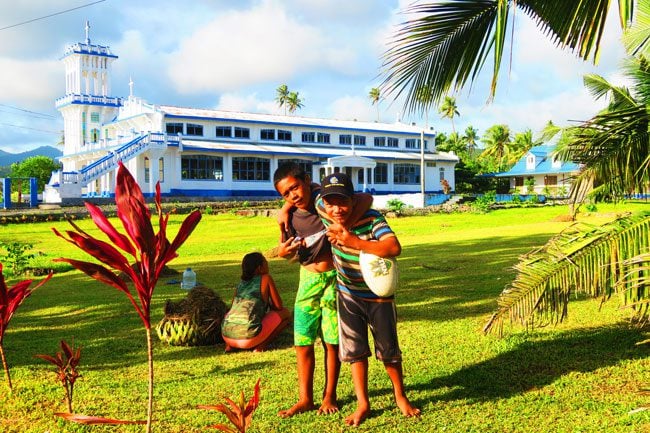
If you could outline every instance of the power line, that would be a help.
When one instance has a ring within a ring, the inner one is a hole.
[[[15,110],[31,114],[45,117],[50,118],[57,118],[54,116],[49,114],[32,111],[12,106],[6,104],[0,103],[0,106],[6,107]],[[9,111],[5,111],[3,112],[7,112]],[[4,111],[2,110],[0,110],[0,111]]]
[[[99,0],[88,4],[73,8],[58,12],[48,15],[19,23],[4,27],[0,28],[0,31],[16,27],[33,22],[51,17],[62,14],[79,9],[97,4],[106,1],[104,0]]]
[[[30,130],[48,133],[59,135],[61,135],[61,131],[55,132],[57,131],[53,131],[41,129],[27,127],[19,125],[12,124],[0,122],[0,125],[8,126],[13,127]]]

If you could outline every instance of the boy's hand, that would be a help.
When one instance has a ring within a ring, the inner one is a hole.
[[[293,257],[297,252],[302,242],[301,240],[296,240],[295,237],[291,237],[283,242],[279,243],[277,252],[280,257],[287,258]]]
[[[344,246],[358,249],[357,245],[359,238],[348,230],[343,226],[339,224],[333,224],[329,226],[327,234],[329,240],[331,244],[339,246]]]

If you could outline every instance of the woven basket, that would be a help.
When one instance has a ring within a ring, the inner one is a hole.
[[[212,345],[222,341],[221,332],[221,323],[227,311],[227,305],[212,290],[202,286],[198,286],[192,289],[186,298],[176,303],[167,300],[164,310],[165,315],[155,328],[160,340],[168,344],[181,346]]]

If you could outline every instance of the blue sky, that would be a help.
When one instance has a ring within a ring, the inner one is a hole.
[[[56,13],[49,18],[0,30],[0,150],[19,153],[42,145],[57,145],[63,125],[61,116],[54,107],[54,100],[64,94],[64,68],[60,59],[67,45],[85,40],[84,23],[89,19],[91,43],[109,46],[119,58],[113,63],[112,96],[128,96],[130,77],[134,83],[134,94],[154,104],[268,113],[281,113],[274,100],[276,88],[282,83],[300,94],[305,106],[296,115],[340,119],[377,120],[377,110],[368,97],[369,90],[380,83],[381,56],[396,26],[406,18],[401,12],[412,0],[279,0],[235,1],[223,0],[159,1],[106,0],[85,6],[98,0],[31,0],[24,2],[0,0],[0,29]],[[583,89],[582,78],[585,73],[598,73],[614,83],[623,83],[616,73],[624,54],[616,15],[610,15],[598,66],[555,48],[520,10],[516,16],[517,32],[512,54],[514,64],[503,66],[495,100],[487,105],[489,66],[473,86],[455,95],[460,115],[453,120],[459,133],[469,125],[478,129],[481,136],[493,124],[507,124],[514,133],[530,128],[536,135],[550,119],[559,126],[590,118],[606,101],[596,101]],[[379,106],[380,121],[426,123],[419,115],[404,116],[401,101],[383,100]],[[451,133],[451,123],[432,110],[427,123],[440,132]]]

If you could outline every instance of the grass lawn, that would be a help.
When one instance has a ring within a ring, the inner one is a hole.
[[[650,347],[634,345],[648,335],[628,326],[616,298],[601,305],[597,300],[577,299],[569,305],[569,318],[564,323],[531,331],[506,325],[504,338],[482,335],[481,328],[495,307],[498,294],[515,276],[511,269],[520,255],[540,245],[569,224],[556,218],[567,213],[566,206],[500,210],[483,215],[447,214],[389,219],[404,248],[400,259],[401,285],[397,295],[400,344],[404,355],[405,380],[411,401],[423,410],[421,420],[403,418],[394,404],[389,380],[379,362],[370,360],[369,384],[372,416],[354,432],[650,432],[650,411],[629,413],[650,401],[637,390],[650,387]],[[58,273],[19,307],[3,340],[15,389],[9,395],[3,377],[0,383],[0,432],[140,432],[145,426],[81,426],[58,420],[52,413],[66,411],[62,390],[49,364],[33,357],[37,354],[55,354],[61,338],[82,346],[81,376],[75,388],[74,409],[77,413],[133,420],[146,418],[147,369],[145,333],[139,318],[123,294],[73,270]],[[224,397],[237,397],[242,390],[249,396],[257,379],[261,377],[261,401],[250,432],[339,432],[347,429],[342,418],[355,409],[349,366],[344,364],[339,385],[340,413],[329,417],[309,413],[281,420],[276,413],[294,403],[297,397],[296,367],[291,332],[285,331],[267,353],[224,353],[223,345],[204,347],[173,347],[154,341],[155,382],[154,432],[176,433],[204,431],[208,425],[228,422],[221,413],[196,409],[197,404],[220,404]],[[279,235],[273,218],[207,214],[170,266],[180,271],[189,266],[196,270],[198,281],[216,290],[228,303],[238,279],[242,255],[251,251],[271,251]],[[49,228],[68,229],[65,221],[1,226],[0,243],[15,240],[33,243],[48,259],[61,256],[87,259],[83,253],[55,236]],[[298,266],[280,259],[270,259],[270,268],[287,306],[293,304],[298,280]],[[178,300],[186,295],[177,284],[167,284],[167,278],[158,283],[152,305],[153,324],[159,322],[166,299]],[[647,208],[647,204],[598,205],[599,214],[584,215],[580,218],[600,224],[618,212]],[[315,395],[320,395],[323,383],[322,350],[317,350]],[[174,235],[183,217],[171,215],[170,232]],[[91,220],[81,220],[78,224],[96,234]]]

